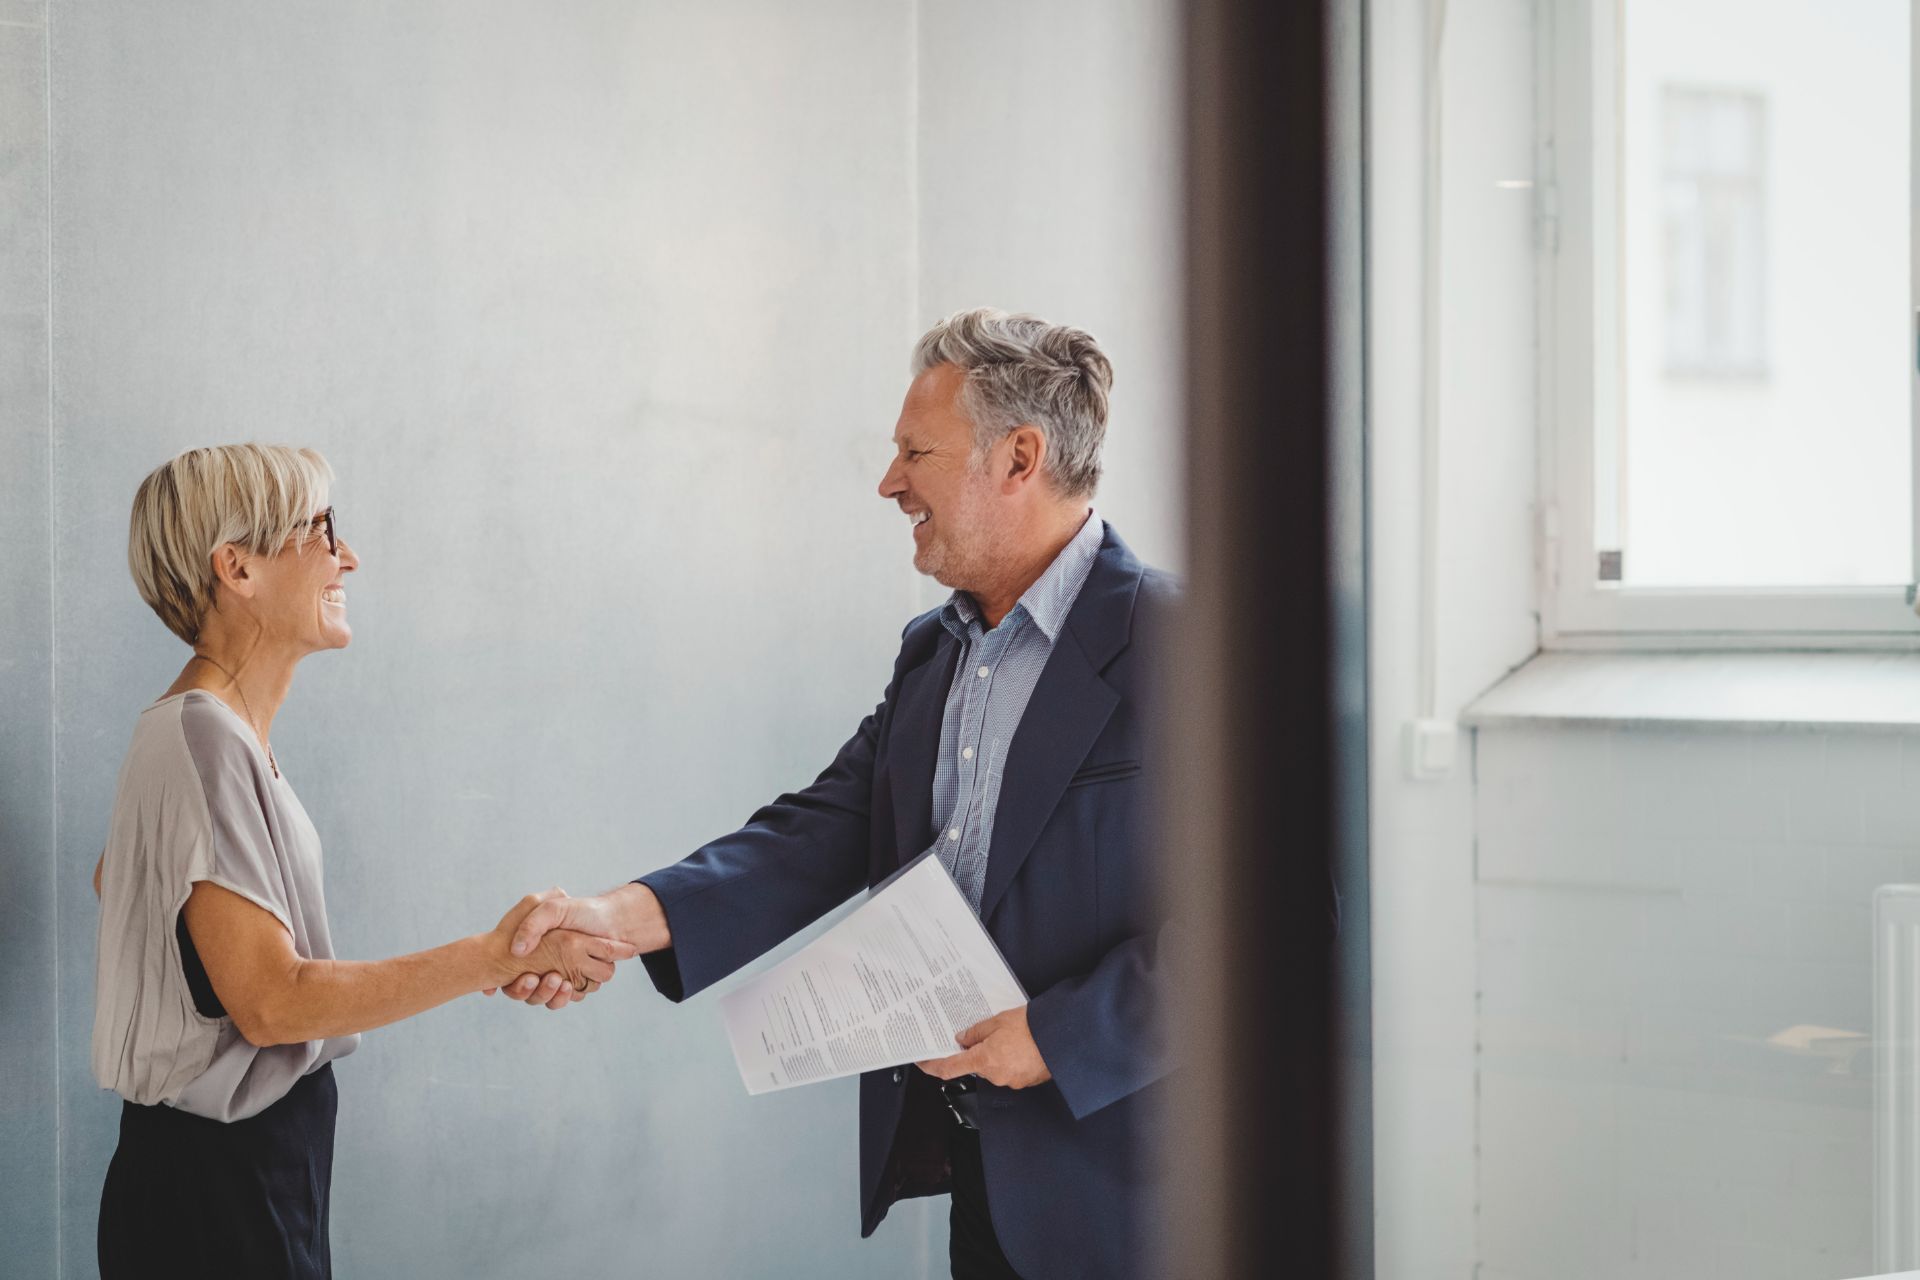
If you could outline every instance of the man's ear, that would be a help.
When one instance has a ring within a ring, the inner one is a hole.
[[[224,543],[214,549],[212,556],[212,566],[217,585],[242,597],[250,597],[254,594],[256,582],[249,574],[250,554],[234,543]]]
[[[1047,443],[1045,436],[1038,428],[1031,425],[1022,425],[1009,432],[1006,471],[1003,482],[1003,491],[1010,494],[1020,485],[1037,478],[1044,463]]]

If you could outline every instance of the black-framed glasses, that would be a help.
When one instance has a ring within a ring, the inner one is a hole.
[[[337,541],[333,507],[331,505],[309,522],[309,530],[316,534],[321,533],[323,524],[329,555],[337,555]]]

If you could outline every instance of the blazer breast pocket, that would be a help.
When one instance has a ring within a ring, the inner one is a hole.
[[[1069,788],[1124,779],[1138,775],[1141,771],[1141,764],[1136,759],[1098,763],[1086,766],[1071,777],[1067,784]]]

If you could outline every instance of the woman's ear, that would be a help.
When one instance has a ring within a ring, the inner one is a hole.
[[[235,543],[223,543],[214,550],[212,557],[212,566],[217,584],[241,597],[249,597],[254,593],[256,582],[249,574],[251,555]]]

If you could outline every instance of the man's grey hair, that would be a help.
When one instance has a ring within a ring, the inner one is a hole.
[[[1090,497],[1097,487],[1113,376],[1110,363],[1091,334],[1072,326],[1050,324],[1032,315],[1007,313],[991,307],[956,312],[932,327],[916,344],[911,365],[914,377],[942,364],[953,364],[964,374],[960,405],[974,423],[976,457],[1020,425],[1033,425],[1047,440],[1046,470],[1057,491],[1065,497]]]

